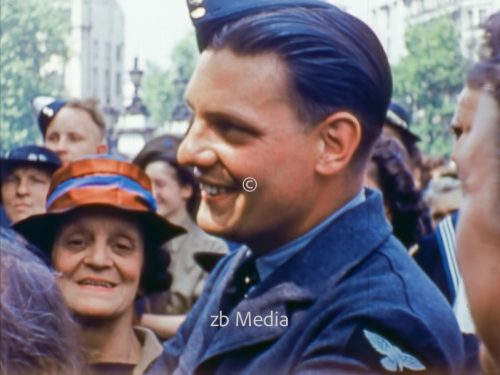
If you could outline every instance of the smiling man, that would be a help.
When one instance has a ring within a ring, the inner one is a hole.
[[[174,374],[335,373],[362,372],[379,373],[406,370],[452,373],[460,370],[463,359],[461,337],[451,310],[444,299],[408,256],[403,247],[391,234],[391,229],[385,220],[382,199],[378,193],[363,188],[363,178],[373,144],[381,132],[391,93],[391,75],[387,59],[377,38],[365,24],[328,3],[316,0],[274,0],[242,1],[188,1],[202,55],[187,88],[186,100],[193,113],[190,128],[178,152],[179,162],[195,167],[202,189],[202,199],[196,220],[206,231],[247,245],[220,262],[208,281],[204,291],[176,337],[166,344],[170,369]],[[256,179],[257,189],[251,192],[244,189],[243,182],[248,177]]]

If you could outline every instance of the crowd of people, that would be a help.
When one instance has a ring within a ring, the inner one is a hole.
[[[420,150],[421,138],[412,132],[410,110],[392,98],[392,75],[387,58],[374,32],[365,23],[323,0],[187,1],[201,56],[184,94],[192,116],[186,136],[161,135],[149,141],[132,160],[108,152],[105,122],[97,100],[38,97],[32,103],[44,144],[16,147],[0,158],[2,226],[0,230],[0,374],[324,374],[414,372],[430,374],[500,374],[500,45],[500,11],[490,16],[483,26],[487,53],[467,73],[450,128],[455,135],[451,162],[431,162]],[[249,177],[256,182],[252,190],[245,183]]]

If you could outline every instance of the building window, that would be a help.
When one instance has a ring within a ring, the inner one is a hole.
[[[110,42],[106,42],[106,52],[105,50],[106,56],[106,62],[107,64],[111,64],[111,55],[112,53],[111,48],[111,44]]]
[[[122,57],[122,47],[121,45],[117,45],[116,48],[116,61],[119,62],[121,61]]]
[[[94,67],[92,71],[92,78],[91,82],[93,82],[92,89],[92,94],[94,97],[98,97],[99,95],[99,79],[98,68],[96,67]]]
[[[473,27],[474,25],[474,13],[472,9],[468,10],[468,25],[469,27]]]
[[[479,17],[480,23],[482,23],[486,20],[487,14],[487,13],[485,9],[480,9],[479,13]]]
[[[109,105],[111,101],[111,89],[110,74],[109,69],[106,69],[105,72],[105,103]]]
[[[93,43],[93,56],[95,60],[97,60],[99,56],[99,42],[98,40],[94,40]]]
[[[117,96],[121,96],[122,92],[122,88],[121,75],[122,74],[118,73],[116,75],[116,94]]]

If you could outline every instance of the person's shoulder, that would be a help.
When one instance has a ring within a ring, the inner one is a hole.
[[[462,365],[464,356],[461,335],[451,308],[443,296],[419,268],[396,239],[390,238],[382,244],[337,285],[321,296],[325,309],[330,309],[330,323],[324,322],[325,325],[331,325],[332,336],[336,332],[343,332],[346,345],[345,352],[367,364],[373,369],[389,371],[395,366],[400,369],[423,369],[432,364],[433,368],[440,367],[448,369]]]

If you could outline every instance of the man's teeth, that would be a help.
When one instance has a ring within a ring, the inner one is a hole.
[[[108,288],[112,288],[113,286],[111,283],[102,281],[86,280],[83,281],[79,283],[82,285],[87,285],[103,287]]]
[[[235,190],[223,187],[219,187],[211,185],[203,184],[204,183],[200,184],[200,188],[208,194],[211,195],[228,194],[233,192]]]

